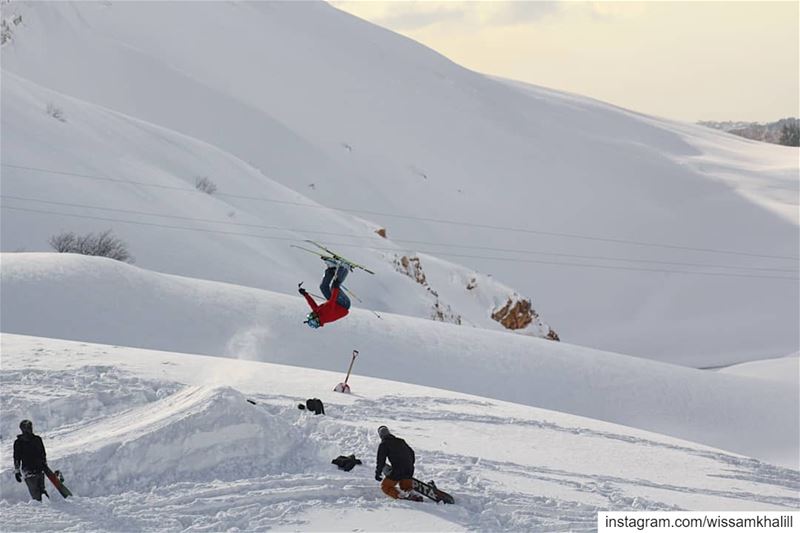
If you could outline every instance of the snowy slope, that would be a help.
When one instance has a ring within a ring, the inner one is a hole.
[[[109,259],[67,254],[2,254],[1,312],[3,332],[245,359],[337,371],[343,369],[353,348],[362,352],[357,366],[362,375],[442,388],[571,413],[666,434],[798,468],[798,382],[769,383],[769,394],[764,394],[765,382],[688,368],[518,335],[458,326],[387,313],[380,319],[368,311],[355,308],[344,321],[312,331],[300,325],[307,308],[303,298],[233,285],[155,273]],[[392,391],[403,394],[399,384]]]
[[[120,220],[124,214],[103,212],[98,206],[143,211],[142,204],[158,216],[127,214],[136,220],[165,222],[164,216],[195,212],[216,220],[234,210],[242,222],[295,228],[326,241],[364,261],[391,263],[381,254],[395,247],[371,233],[380,226],[405,252],[453,260],[497,278],[528,298],[565,341],[701,367],[779,356],[797,351],[798,163],[796,149],[752,143],[695,126],[646,117],[585,98],[489,78],[463,69],[420,45],[320,3],[11,3],[2,8],[24,17],[12,40],[3,47],[3,163],[166,184],[192,185],[196,175],[209,176],[225,192],[343,208],[370,221],[359,222],[331,211],[228,198],[226,206],[192,201],[181,195],[3,166],[3,194],[83,205],[58,211]],[[289,292],[300,272],[309,280],[310,268],[288,258],[282,242],[206,235],[177,248],[164,229],[27,212],[3,210],[3,250],[42,251],[53,226],[102,229],[109,226],[134,243],[138,263],[150,269]],[[72,96],[184,134],[215,147],[179,155],[187,146],[168,133],[158,148],[114,123],[91,124],[94,139],[57,149],[92,112],[63,95]],[[410,285],[376,280],[361,291],[374,308],[427,317],[433,302]],[[38,112],[49,100],[65,109],[66,122],[14,120],[7,84],[38,92],[10,72],[57,92],[38,96]],[[250,167],[240,176],[208,154],[220,149]],[[468,324],[486,322],[486,309],[456,308]],[[470,300],[461,289],[450,297],[437,287],[443,303]],[[68,132],[48,144],[35,144],[58,128]],[[56,206],[26,200],[26,208],[56,211]],[[271,235],[292,239],[298,234],[279,230]]]
[[[750,362],[723,368],[718,371],[721,373],[739,376],[762,379],[769,381],[775,381],[787,383],[796,383],[800,377],[800,354],[779,358]]]
[[[85,530],[146,531],[223,530],[382,531],[532,531],[594,531],[598,510],[774,510],[798,508],[799,472],[775,467],[754,460],[663,436],[560,413],[441,390],[364,377],[357,369],[351,379],[353,395],[334,394],[331,390],[342,374],[262,363],[3,334],[2,412],[4,429],[7,420],[29,415],[48,447],[49,463],[63,471],[76,496],[66,502],[57,497],[42,505],[29,504],[23,487],[14,482],[8,466],[13,434],[3,432],[0,447],[0,528],[4,531]],[[379,424],[387,424],[416,448],[418,477],[436,480],[456,497],[456,506],[393,501],[383,496],[372,476]],[[325,401],[327,416],[316,417],[295,409],[295,402],[313,396]],[[350,472],[338,471],[329,461],[338,455],[352,453],[365,462]],[[45,412],[60,411],[62,420],[51,426]],[[95,406],[88,415],[81,405]]]
[[[110,226],[127,244],[137,263],[188,276],[228,281],[285,292],[294,289],[301,279],[312,289],[318,285],[324,265],[312,255],[289,246],[310,237],[325,239],[330,234],[344,234],[381,241],[378,253],[354,252],[351,257],[370,266],[377,273],[373,277],[357,271],[348,283],[363,305],[432,319],[438,306],[450,312],[438,319],[492,329],[505,329],[490,317],[493,309],[515,294],[513,289],[468,269],[442,260],[437,267],[465,281],[421,286],[399,271],[394,260],[405,256],[403,249],[373,233],[377,227],[353,216],[326,209],[270,179],[250,165],[210,145],[106,109],[57,94],[11,74],[3,76],[3,151],[14,160],[35,160],[38,168],[82,168],[84,175],[101,178],[81,181],[79,176],[54,174],[43,182],[18,167],[4,167],[2,243],[7,249],[46,248],[50,237],[63,231],[98,232]],[[195,189],[195,179],[211,175],[219,190],[210,195]],[[57,121],[41,111],[56,100],[66,122]],[[315,206],[313,222],[297,213],[297,203]],[[544,337],[550,332],[544,323],[521,332]],[[469,291],[466,286],[470,279],[480,280],[478,289]],[[311,228],[325,228],[318,236]],[[262,197],[271,199],[267,204],[257,201]]]

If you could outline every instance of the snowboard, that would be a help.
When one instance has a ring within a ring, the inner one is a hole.
[[[426,483],[412,477],[413,488],[416,492],[425,496],[436,502],[443,502],[447,504],[454,504],[455,502],[453,497],[449,494],[437,488],[433,481]]]
[[[62,496],[62,497],[66,498],[72,495],[71,491],[64,485],[63,481],[63,477],[60,471],[52,471],[49,467],[45,467],[44,473],[50,481]]]

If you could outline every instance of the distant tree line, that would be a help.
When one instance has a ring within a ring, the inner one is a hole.
[[[780,144],[788,146],[800,146],[800,125],[797,120],[793,123],[788,123],[783,125],[779,142]]]
[[[706,121],[699,122],[699,124],[754,140],[789,146],[800,146],[800,119],[796,118],[784,118],[775,122],[763,124],[754,122],[740,122],[726,121],[722,122]]]

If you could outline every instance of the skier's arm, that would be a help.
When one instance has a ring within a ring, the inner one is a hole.
[[[386,448],[383,442],[379,446],[377,453],[376,465],[375,476],[376,480],[380,480],[386,461],[387,454],[386,452]]]
[[[319,307],[311,296],[306,292],[304,292],[303,295],[306,300],[313,311],[316,312],[317,311]]]
[[[14,442],[14,451],[13,455],[14,463],[14,469],[15,473],[19,472],[21,463],[21,455],[20,444],[18,440]]]
[[[42,462],[45,467],[47,467],[47,465],[46,452],[45,447],[41,438],[39,438],[39,441],[41,445],[42,453]]]

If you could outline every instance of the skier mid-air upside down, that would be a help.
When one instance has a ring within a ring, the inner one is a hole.
[[[301,282],[298,290],[305,298],[311,308],[304,322],[310,327],[315,329],[344,317],[348,314],[351,303],[349,298],[342,290],[341,286],[352,267],[345,263],[331,259],[324,259],[327,266],[319,289],[327,300],[323,303],[318,305],[303,287]]]

